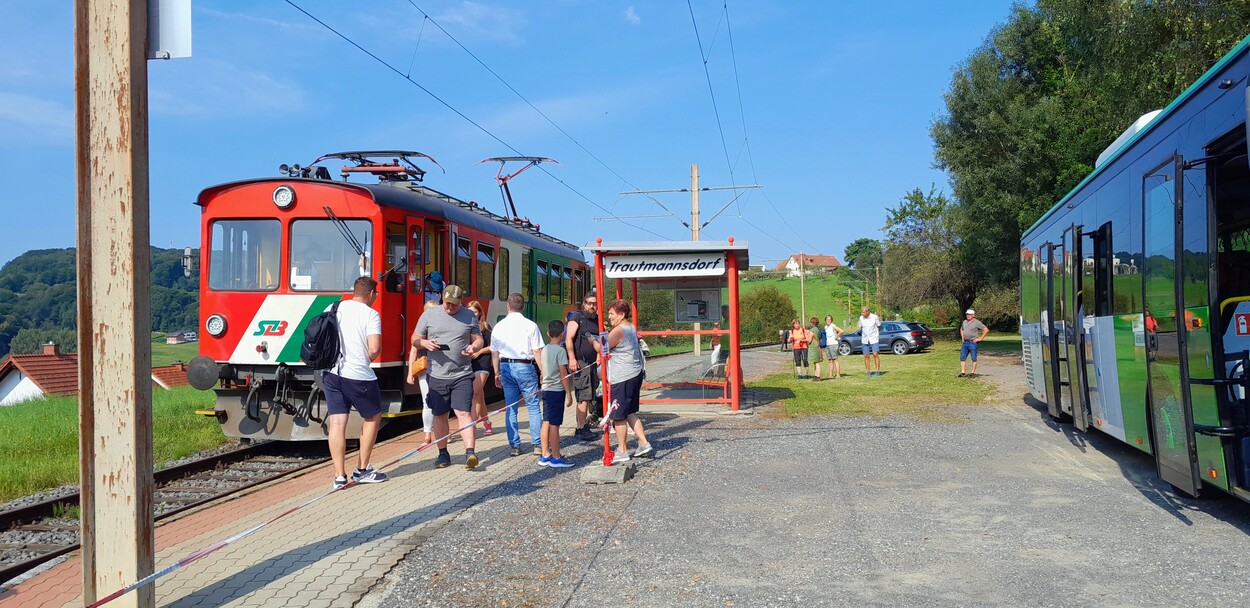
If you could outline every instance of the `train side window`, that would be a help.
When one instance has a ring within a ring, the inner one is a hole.
[[[579,269],[574,269],[576,296],[574,304],[580,304],[585,298],[588,292],[587,285],[587,278],[585,269]]]
[[[420,227],[413,226],[411,230],[408,255],[409,254],[408,268],[410,291],[415,294],[422,292],[423,288],[424,262],[422,258],[421,248],[424,242]]]
[[[549,271],[551,280],[549,290],[549,303],[559,303],[562,301],[561,294],[561,273],[560,266],[552,264]]]
[[[494,247],[485,243],[477,242],[477,291],[475,295],[482,299],[493,299],[495,286],[495,252]]]
[[[501,301],[506,300],[510,292],[510,251],[505,247],[500,246],[499,257],[498,297]]]
[[[534,297],[532,289],[531,266],[531,253],[528,251],[523,251],[521,261],[521,270],[522,294],[527,302],[534,302]]]
[[[547,297],[548,277],[548,269],[546,261],[537,261],[536,264],[537,293],[535,299],[536,302],[540,302],[545,301]]]
[[[455,274],[453,282],[461,287],[466,294],[470,293],[471,285],[471,273],[472,263],[471,242],[468,238],[460,237],[456,237],[456,243]]]
[[[569,305],[574,304],[573,283],[570,268],[566,267],[562,267],[562,272],[564,288],[563,287],[564,299],[564,304]]]
[[[387,223],[386,230],[385,290],[392,293],[402,293],[407,272],[408,255],[403,225],[398,223]]]

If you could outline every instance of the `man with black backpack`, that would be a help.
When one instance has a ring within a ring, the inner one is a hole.
[[[338,337],[338,356],[323,376],[322,381],[327,402],[329,446],[335,469],[334,489],[338,489],[348,484],[345,470],[346,428],[350,409],[354,407],[364,420],[359,442],[358,465],[350,478],[357,483],[379,483],[387,480],[387,475],[371,467],[370,459],[380,425],[382,405],[380,392],[376,376],[369,363],[381,353],[381,331],[380,314],[371,307],[377,297],[377,281],[364,275],[354,282],[352,299],[332,304]]]
[[[597,295],[592,291],[584,297],[581,310],[575,311],[569,319],[565,331],[565,344],[569,357],[569,372],[574,373],[572,385],[574,389],[576,402],[576,428],[574,434],[577,438],[586,441],[596,441],[596,436],[591,430],[591,425],[588,417],[591,412],[590,406],[595,400],[595,390],[599,383],[597,361],[600,346],[598,337],[599,327],[597,312]]]

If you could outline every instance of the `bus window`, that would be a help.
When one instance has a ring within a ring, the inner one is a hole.
[[[453,283],[458,285],[463,289],[466,294],[470,293],[471,283],[471,262],[472,258],[471,251],[471,241],[463,237],[456,237],[455,268]]]
[[[569,305],[574,304],[573,284],[570,270],[567,266],[562,268],[564,302],[564,304]]]
[[[561,294],[561,271],[559,266],[554,264],[550,266],[550,273],[549,302],[554,303],[559,303],[562,301]]]
[[[209,263],[209,288],[216,290],[269,291],[277,289],[280,273],[281,223],[276,220],[219,220],[212,223]]]
[[[510,251],[505,247],[501,247],[499,251],[498,297],[501,301],[506,300],[510,292]]]
[[[536,265],[537,267],[536,275],[537,281],[537,292],[535,301],[540,302],[545,301],[547,297],[548,273],[547,263],[544,261],[537,261]]]
[[[345,239],[333,221],[328,219],[295,220],[291,226],[290,249],[292,253],[290,284],[294,291],[323,291],[344,292],[351,291],[356,278],[367,275],[369,266],[361,267],[359,255],[352,244]],[[372,224],[367,220],[342,220],[345,229],[355,236],[363,249],[367,252],[371,251]]]
[[[476,297],[484,299],[494,299],[495,268],[494,247],[485,243],[478,242],[477,255],[477,288]]]

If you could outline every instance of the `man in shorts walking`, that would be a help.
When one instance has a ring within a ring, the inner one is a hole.
[[[328,407],[328,441],[336,475],[333,481],[333,489],[337,490],[348,484],[345,467],[346,429],[350,409],[354,407],[364,421],[359,442],[358,465],[350,478],[357,483],[379,483],[387,480],[387,475],[374,469],[369,462],[380,425],[381,413],[381,398],[376,376],[369,363],[381,353],[381,331],[380,314],[371,307],[378,294],[376,281],[368,276],[357,278],[353,286],[353,298],[339,303],[336,314],[340,348],[338,360],[321,378]]]
[[[449,432],[448,413],[454,411],[460,428],[460,435],[465,445],[466,469],[473,469],[480,463],[475,453],[475,429],[472,416],[473,386],[472,354],[483,348],[483,339],[476,315],[460,304],[465,292],[459,285],[451,284],[442,291],[442,305],[428,310],[421,315],[413,334],[412,346],[428,351],[428,404],[434,415],[434,436],[442,439],[438,443],[439,454],[435,461],[436,468],[445,468],[451,463],[446,436]]]
[[[600,344],[598,339],[599,323],[597,312],[597,295],[592,292],[583,299],[581,310],[575,311],[569,320],[565,332],[565,345],[569,358],[568,368],[570,373],[574,373],[572,384],[576,402],[576,428],[574,434],[578,439],[585,441],[596,441],[596,435],[592,432],[589,420],[590,406],[595,400],[595,390],[599,383],[597,361],[599,354]]]
[[[960,357],[960,373],[957,377],[975,377],[977,365],[978,345],[988,334],[989,330],[982,322],[975,318],[975,313],[974,309],[968,309],[965,314],[966,318],[961,324],[960,331],[962,342]],[[970,355],[972,363],[970,372],[966,374],[966,360]]]
[[[863,306],[858,321],[861,332],[861,342],[867,376],[880,376],[880,347],[879,343],[881,322],[878,316],[870,311],[867,306]],[[875,374],[870,366],[870,357],[875,363]]]

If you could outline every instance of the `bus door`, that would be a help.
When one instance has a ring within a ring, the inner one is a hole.
[[[1071,244],[1064,261],[1064,270],[1067,277],[1065,288],[1065,323],[1067,348],[1065,353],[1069,382],[1067,393],[1071,401],[1073,425],[1082,431],[1089,428],[1090,406],[1086,388],[1088,384],[1085,326],[1084,261],[1083,251],[1086,238],[1082,232],[1082,226],[1074,225],[1065,232],[1065,242]]]
[[[1196,496],[1201,480],[1194,441],[1194,426],[1189,395],[1184,341],[1185,309],[1177,303],[1181,301],[1177,272],[1179,234],[1181,229],[1180,194],[1177,184],[1179,158],[1175,158],[1143,177],[1143,224],[1145,257],[1142,273],[1144,311],[1143,316],[1147,361],[1147,403],[1153,438],[1152,445],[1160,478],[1184,493]]]
[[[1062,396],[1066,379],[1062,367],[1067,363],[1061,346],[1062,320],[1062,298],[1063,278],[1062,267],[1063,246],[1047,243],[1043,248],[1043,259],[1045,266],[1046,283],[1045,290],[1046,296],[1042,314],[1042,324],[1043,338],[1046,344],[1043,350],[1044,365],[1046,370],[1047,404],[1050,416],[1057,419],[1063,417],[1065,400]]]

